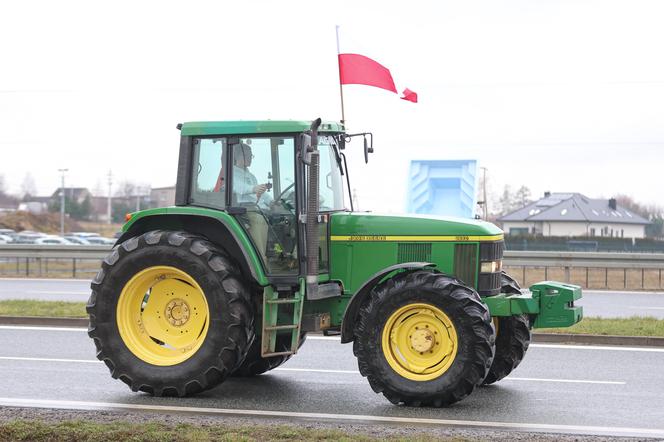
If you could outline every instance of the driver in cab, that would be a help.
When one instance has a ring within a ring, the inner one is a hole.
[[[233,195],[236,200],[235,202],[239,204],[246,203],[253,203],[258,205],[264,209],[269,209],[273,199],[271,195],[266,191],[272,186],[268,183],[258,184],[257,180],[253,173],[248,169],[251,165],[253,157],[254,157],[250,146],[243,143],[233,145],[234,168],[233,166]]]
[[[232,178],[234,203],[241,206],[249,204],[245,217],[248,224],[248,229],[251,236],[264,260],[266,259],[267,238],[268,230],[267,222],[262,212],[263,209],[270,209],[273,199],[271,195],[267,192],[271,186],[267,183],[259,184],[254,174],[248,169],[251,165],[253,157],[254,158],[250,145],[243,143],[233,145],[233,169]],[[256,205],[258,210],[251,210],[251,205]]]

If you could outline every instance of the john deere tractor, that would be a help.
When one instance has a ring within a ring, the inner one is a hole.
[[[87,309],[98,358],[109,367],[112,377],[122,380],[133,390],[160,396],[188,396],[214,387],[230,376],[255,376],[279,366],[295,354],[309,331],[340,335],[341,343],[352,343],[360,371],[374,389],[395,404],[445,406],[463,399],[479,385],[493,383],[507,376],[522,360],[530,342],[531,328],[572,326],[582,318],[582,309],[573,303],[581,297],[580,287],[553,282],[537,283],[524,293],[515,280],[502,271],[503,232],[492,224],[477,220],[421,216],[395,216],[353,211],[345,150],[352,140],[363,140],[365,160],[374,147],[371,133],[349,134],[341,123],[314,121],[193,122],[181,124],[175,206],[129,213],[121,236],[91,284],[92,292]]]

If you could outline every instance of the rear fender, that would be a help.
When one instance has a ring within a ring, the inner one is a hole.
[[[255,253],[250,253],[249,248],[253,248],[251,241],[234,219],[201,215],[169,213],[143,216],[133,221],[126,231],[121,235],[116,244],[120,244],[128,239],[142,234],[152,230],[180,230],[201,235],[224,249],[238,264],[242,273],[246,277],[254,280],[258,285],[265,286],[268,282],[261,262]]]

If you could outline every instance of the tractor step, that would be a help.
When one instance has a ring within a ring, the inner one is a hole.
[[[265,357],[289,355],[295,354],[299,346],[305,288],[304,279],[300,279],[299,289],[282,290],[283,288],[275,289],[269,286],[264,288],[263,297],[263,313],[261,345],[261,356]],[[281,332],[290,332],[290,345],[276,348],[277,336]]]
[[[264,357],[283,356],[290,355],[294,354],[295,353],[290,351],[287,351],[283,352],[279,352],[267,353],[261,356]]]
[[[280,299],[276,299],[268,300],[267,303],[270,304],[293,304],[299,302],[296,298],[278,298]]]
[[[276,326],[271,326],[265,327],[264,331],[265,330],[270,331],[289,330],[295,329],[299,328],[299,325],[280,325]]]

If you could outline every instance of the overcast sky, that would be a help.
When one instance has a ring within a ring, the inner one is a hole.
[[[505,184],[529,187],[537,197],[546,190],[580,192],[595,199],[623,192],[642,202],[664,205],[660,181],[664,160],[664,2],[631,0],[370,2],[348,1],[322,2],[191,1],[183,2],[75,2],[64,0],[7,2],[0,16],[0,170],[10,191],[18,193],[27,173],[32,174],[39,194],[51,194],[59,184],[58,168],[68,167],[67,184],[105,193],[108,170],[112,170],[114,182],[128,180],[157,187],[175,184],[179,133],[175,124],[194,120],[340,118],[335,24],[341,25],[343,50],[360,51],[389,67],[400,91],[406,86],[419,93],[420,103],[409,103],[388,92],[365,86],[345,86],[346,118],[350,131],[374,131],[376,152],[366,166],[358,155],[351,155],[351,179],[363,209],[400,212],[405,206],[406,176],[410,159],[477,159],[488,171],[492,193],[499,194]],[[359,154],[361,141],[348,146]]]

